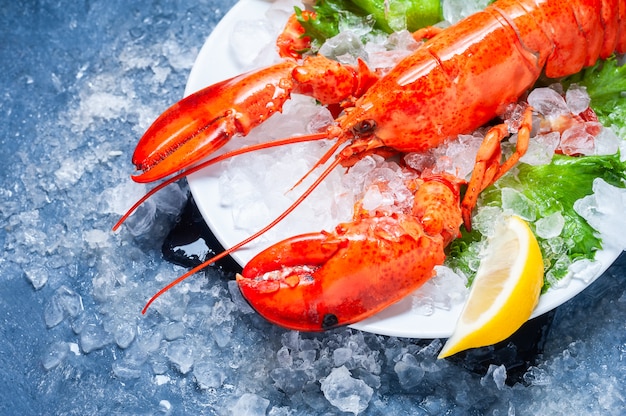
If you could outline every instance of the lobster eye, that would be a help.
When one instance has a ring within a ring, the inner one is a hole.
[[[356,124],[353,128],[353,132],[357,135],[361,136],[368,135],[372,134],[376,128],[376,122],[373,120],[363,120]]]

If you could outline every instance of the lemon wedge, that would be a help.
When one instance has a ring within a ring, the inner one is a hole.
[[[463,350],[491,345],[506,339],[530,318],[532,312],[538,302],[543,283],[544,271],[543,261],[539,245],[532,231],[524,220],[516,216],[507,216],[496,224],[494,235],[487,242],[482,259],[468,297],[452,335],[447,341],[437,358],[445,358]]]

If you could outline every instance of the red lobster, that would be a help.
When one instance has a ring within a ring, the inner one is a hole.
[[[236,250],[272,226],[304,199],[339,163],[347,167],[366,155],[425,151],[456,135],[473,131],[502,113],[506,106],[517,101],[543,74],[552,79],[572,74],[615,52],[626,52],[626,0],[606,0],[499,0],[485,9],[436,34],[382,77],[360,60],[356,67],[346,67],[320,56],[286,61],[212,85],[178,102],[157,119],[140,140],[132,161],[143,172],[133,178],[138,182],[152,182],[183,170],[182,176],[237,134],[244,135],[275,113],[292,94],[308,94],[326,105],[339,104],[345,111],[322,133],[268,143],[229,153],[226,157],[254,149],[307,140],[336,139],[336,145],[323,157],[322,164],[336,153],[336,158],[299,200],[272,224],[217,257]],[[461,222],[470,225],[471,213],[480,192],[513,166],[526,149],[530,127],[530,109],[520,129],[516,152],[501,164],[500,142],[509,132],[502,124],[492,128],[483,141],[464,198],[460,200],[459,184],[447,177],[425,175],[413,184],[414,200],[412,212],[386,215],[357,208],[353,221],[338,225],[335,231],[306,234],[282,241],[259,254],[247,264],[237,280],[244,296],[261,315],[276,324],[299,330],[316,331],[353,323],[377,312],[410,293],[433,275],[433,266],[443,263],[445,246],[458,235]],[[195,268],[160,291],[148,303],[193,272]]]

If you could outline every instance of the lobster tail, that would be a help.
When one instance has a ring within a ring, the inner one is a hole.
[[[619,0],[587,0],[570,2],[527,0],[500,0],[487,9],[502,15],[518,35],[520,43],[540,57],[540,63],[545,56],[545,75],[551,78],[557,78],[575,73],[586,67],[594,64],[598,58],[606,58],[616,51],[623,52],[626,45],[626,30],[622,16],[626,11],[626,2]]]

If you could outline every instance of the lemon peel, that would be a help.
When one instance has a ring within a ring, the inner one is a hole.
[[[452,335],[447,341],[437,358],[444,358],[464,350],[491,345],[506,339],[528,320],[538,302],[544,278],[544,265],[539,245],[531,229],[524,220],[516,216],[507,216],[497,223],[493,237],[488,239],[480,265],[465,304]]]

